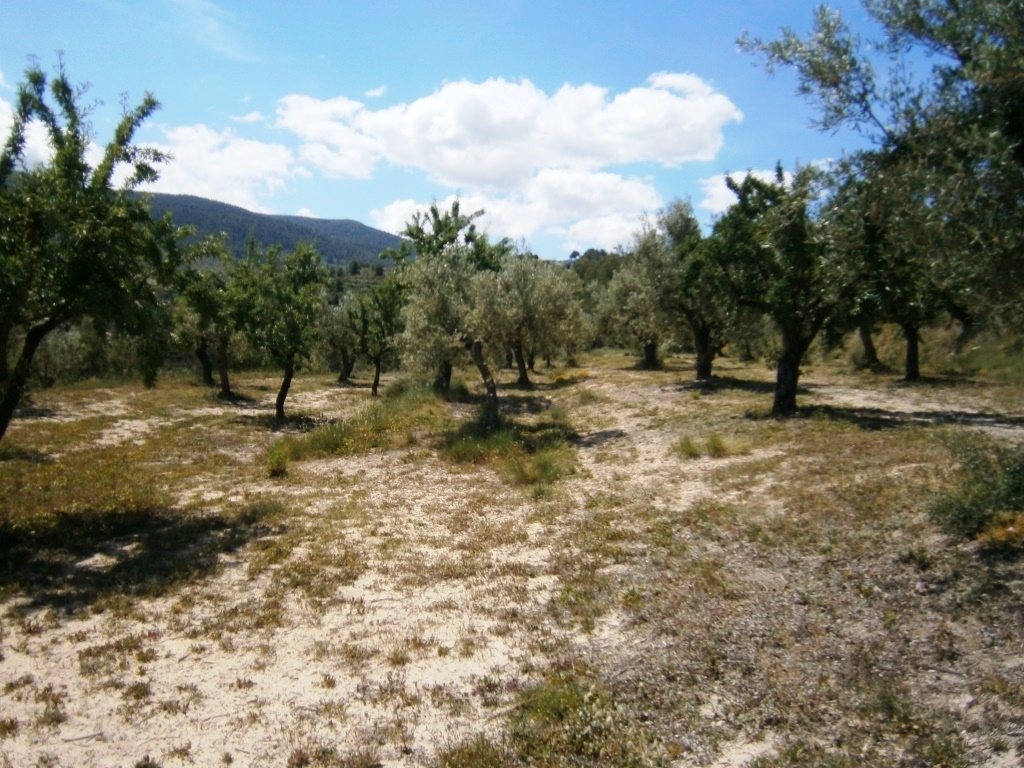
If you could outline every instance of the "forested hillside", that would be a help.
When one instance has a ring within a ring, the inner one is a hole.
[[[225,231],[229,236],[228,245],[233,255],[239,257],[244,255],[246,241],[251,231],[259,243],[280,245],[286,250],[293,250],[299,241],[313,242],[326,264],[342,264],[355,260],[372,264],[383,250],[399,246],[399,237],[372,228],[353,220],[328,220],[294,216],[260,214],[235,206],[191,195],[152,194],[152,210],[155,216],[169,209],[176,224],[196,226],[199,237]]]

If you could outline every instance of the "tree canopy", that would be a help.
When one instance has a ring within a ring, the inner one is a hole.
[[[146,203],[130,192],[137,184],[157,178],[157,166],[168,159],[158,151],[133,145],[135,131],[159,106],[155,98],[148,93],[137,107],[125,112],[95,169],[88,164],[89,126],[81,101],[84,90],[73,86],[61,64],[51,81],[39,68],[30,68],[19,90],[13,125],[0,155],[0,439],[4,435],[26,387],[34,355],[45,337],[56,328],[87,316],[149,339],[155,346],[146,361],[146,381],[152,383],[162,357],[157,329],[166,325],[158,288],[169,284],[182,256],[177,242],[184,233],[173,225],[169,217],[153,219]],[[45,164],[30,166],[24,154],[27,127],[34,122],[44,128],[53,154]],[[127,173],[125,184],[115,189],[113,180],[123,167]]]

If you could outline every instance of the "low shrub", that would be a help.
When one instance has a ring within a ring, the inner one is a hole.
[[[1016,529],[1012,521],[1024,514],[1024,446],[1000,444],[990,437],[974,432],[957,435],[950,443],[950,447],[959,465],[959,477],[952,488],[935,498],[930,510],[934,519],[953,535],[966,538],[974,538],[990,530],[989,541],[1003,539],[1007,541],[1016,537]]]

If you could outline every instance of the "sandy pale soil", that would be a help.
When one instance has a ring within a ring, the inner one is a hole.
[[[650,638],[613,605],[585,625],[569,619],[554,602],[564,591],[565,558],[585,557],[568,537],[602,493],[681,510],[710,493],[707,476],[712,467],[770,459],[778,449],[752,450],[734,458],[680,461],[671,448],[680,433],[680,415],[700,405],[691,388],[680,385],[680,375],[616,375],[607,383],[597,371],[586,378],[590,394],[579,430],[577,469],[550,498],[535,498],[487,469],[442,462],[431,445],[295,464],[285,480],[269,480],[253,469],[273,434],[253,444],[221,447],[226,464],[197,473],[194,483],[174,489],[180,503],[215,505],[267,497],[283,499],[292,512],[285,530],[272,528],[241,548],[219,554],[220,564],[209,576],[120,608],[114,603],[69,615],[16,594],[3,605],[0,663],[0,766],[132,766],[146,755],[164,765],[286,766],[296,753],[329,746],[343,753],[370,748],[382,766],[425,765],[441,749],[479,732],[498,738],[516,696],[550,661],[572,655],[614,669],[616,659],[642,654]],[[989,404],[944,391],[872,389],[808,377],[805,401],[923,422],[956,420],[1002,432],[1020,431],[1020,422],[1001,418]],[[161,433],[186,419],[217,418],[232,409],[203,404],[154,417],[137,414],[136,399],[112,391],[37,418],[66,422],[99,414],[111,418],[92,436],[97,445],[126,446],[161,440]],[[365,393],[334,388],[296,393],[291,409],[329,418],[365,403]],[[776,734],[761,732],[722,742],[708,765],[737,766],[775,749]],[[113,542],[74,565],[83,572],[115,568],[138,545],[130,538]],[[636,560],[605,569],[620,584],[629,585]],[[537,398],[572,402],[573,388],[541,390]],[[765,590],[782,589],[781,577],[767,569],[756,575]],[[708,719],[719,717],[713,700],[705,703]],[[17,430],[33,430],[32,418],[17,423]],[[305,573],[304,562],[323,572]]]

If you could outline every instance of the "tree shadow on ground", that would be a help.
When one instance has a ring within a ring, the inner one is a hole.
[[[249,426],[256,426],[264,430],[275,433],[283,431],[294,432],[308,432],[324,423],[324,421],[304,414],[286,415],[284,419],[279,419],[271,412],[265,412],[252,415],[240,416],[232,420],[234,424]]]
[[[1024,429],[1024,417],[1012,416],[990,412],[973,412],[951,409],[930,411],[922,410],[899,410],[863,407],[824,405],[801,407],[791,418],[822,418],[850,423],[867,430],[881,430],[924,425],[941,426],[952,425],[1004,429]]]
[[[775,393],[775,382],[741,379],[728,376],[715,376],[709,379],[688,381],[677,384],[677,388],[682,391],[699,391],[703,396],[727,391],[736,391],[770,395]],[[798,387],[798,394],[806,394],[807,390],[802,387]]]
[[[602,447],[613,441],[626,437],[628,433],[620,429],[605,429],[577,436],[573,442],[577,447],[588,448],[593,448]]]
[[[256,398],[233,391],[227,394],[218,392],[212,396],[215,400],[222,403],[226,403],[239,406],[255,406],[259,402]]]
[[[4,445],[0,447],[0,462],[11,461],[18,461],[27,462],[35,464],[46,463],[52,463],[54,459],[52,455],[32,448],[23,448],[18,446]]]
[[[46,520],[34,521],[31,528],[0,520],[0,595],[19,595],[24,597],[19,610],[49,608],[73,615],[111,596],[155,597],[178,585],[207,577],[219,568],[221,555],[235,551],[250,540],[273,532],[265,520],[269,506],[256,502],[239,511],[191,516],[172,509],[132,508],[110,512],[59,513]]]
[[[54,418],[58,416],[60,410],[49,407],[36,406],[29,404],[24,404],[18,406],[15,412],[15,419],[19,421],[26,420]]]
[[[534,416],[551,409],[552,401],[535,390],[528,390],[522,389],[506,393],[504,398],[499,398],[499,406],[503,414],[516,415],[529,414]]]

